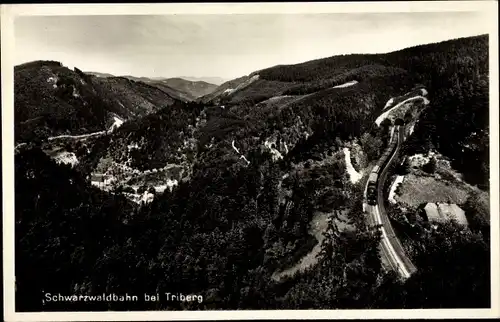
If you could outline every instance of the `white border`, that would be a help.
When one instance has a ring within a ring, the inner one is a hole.
[[[421,1],[415,2],[285,3],[240,3],[222,4],[218,3],[188,4],[109,4],[89,5],[83,4],[1,5],[2,110],[3,182],[4,298],[5,321],[79,321],[104,320],[108,321],[141,320],[195,320],[218,319],[222,320],[237,319],[326,319],[395,318],[473,318],[499,317],[499,216],[499,160],[498,69],[498,5],[496,1]],[[398,310],[296,310],[228,311],[98,312],[15,313],[14,308],[14,170],[13,109],[13,17],[19,15],[107,15],[196,14],[221,14],[322,13],[418,12],[434,12],[483,11],[489,13],[490,19],[483,22],[489,25],[490,71],[490,184],[491,215],[491,280],[492,286],[491,309],[452,309]]]
[[[388,1],[386,2],[325,2],[321,3],[307,2],[253,3],[207,3],[185,4],[178,3],[160,4],[89,4],[41,4],[37,5],[25,4],[9,5],[12,15],[145,15],[180,14],[289,14],[338,13],[411,12],[438,12],[442,11],[451,12],[486,11],[495,7],[491,1],[416,1],[394,2]]]

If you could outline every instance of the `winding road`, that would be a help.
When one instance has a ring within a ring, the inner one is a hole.
[[[109,132],[107,131],[97,131],[99,132],[87,133],[89,134],[75,135],[61,135],[53,137],[49,137],[47,141],[51,141],[59,139],[75,139],[73,140],[85,139],[91,137],[103,135]]]
[[[397,140],[396,148],[383,166],[377,181],[377,204],[373,206],[365,204],[365,209],[368,215],[368,221],[370,225],[381,225],[382,238],[380,246],[381,250],[381,254],[384,258],[385,262],[389,263],[390,267],[403,278],[409,278],[417,269],[408,257],[395,233],[387,215],[384,203],[384,199],[383,188],[390,166],[395,159],[399,152],[402,142],[404,142],[404,126],[400,126],[399,136],[390,138]],[[366,197],[366,188],[365,190],[365,201]]]

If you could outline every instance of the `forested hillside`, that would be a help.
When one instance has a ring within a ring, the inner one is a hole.
[[[157,88],[182,101],[187,102],[192,101],[201,96],[206,95],[214,91],[218,86],[201,81],[190,81],[179,78],[151,78],[145,77],[123,76],[126,78],[131,80],[148,84]]]
[[[218,86],[213,84],[208,83],[203,81],[193,81],[187,80],[180,78],[168,78],[160,80],[162,83],[167,85],[179,91],[187,93],[190,95],[192,100],[193,100],[199,97],[207,95],[213,92]]]
[[[163,79],[158,79],[154,78],[154,79],[146,77],[137,77],[128,75],[120,77],[132,80],[130,81],[145,83],[155,87],[166,93],[172,97],[178,100],[186,102],[191,100],[194,98],[189,93],[179,89],[175,89],[164,82]],[[93,72],[86,72],[86,74],[93,75],[100,78],[113,78],[117,76],[105,73]]]
[[[452,165],[460,172],[464,174],[466,180],[485,189],[489,188],[489,75],[488,36],[480,36],[445,42],[437,44],[417,47],[391,54],[390,59],[418,77],[418,81],[425,85],[429,92],[431,107],[424,112],[409,143],[412,148],[408,152],[414,152],[421,148],[425,149],[434,148],[452,159]]]
[[[88,155],[89,162],[96,162],[100,156],[107,154],[118,162],[125,162],[129,160],[132,167],[141,170],[145,170],[163,167],[168,163],[179,163],[186,161],[192,162],[196,148],[193,139],[194,126],[197,118],[202,110],[202,106],[195,103],[187,103],[177,102],[173,105],[146,116],[138,120],[133,120],[126,122],[116,131],[112,134],[98,139],[94,146],[94,152]],[[129,147],[134,144],[133,150]]]
[[[445,228],[454,233],[449,235],[423,233],[425,250],[417,263],[422,270],[404,285],[382,271],[376,250],[377,236],[366,230],[360,208],[349,214],[357,228],[356,234],[338,231],[332,224],[323,244],[317,265],[303,274],[282,283],[270,283],[270,277],[282,259],[294,254],[292,245],[308,244],[305,231],[317,199],[311,199],[318,184],[304,185],[299,176],[289,181],[295,205],[288,214],[283,207],[276,207],[279,167],[262,154],[260,166],[225,170],[226,163],[199,173],[188,183],[182,184],[171,193],[166,193],[150,205],[138,209],[129,205],[124,197],[107,195],[90,186],[75,172],[66,167],[57,166],[41,152],[32,151],[16,156],[16,188],[25,192],[16,196],[17,222],[16,227],[18,255],[16,264],[18,310],[49,310],[214,309],[245,309],[368,308],[469,307],[484,307],[489,305],[489,264],[489,249],[478,234],[463,234],[456,227]],[[118,294],[137,294],[163,292],[186,292],[203,295],[204,302],[181,305],[177,302],[97,303],[78,302],[62,306],[55,302],[42,302],[39,295],[43,292],[67,294],[100,294],[112,291]],[[347,204],[347,200],[337,199],[333,204]],[[463,298],[462,293],[475,294],[470,298]],[[475,258],[473,265],[468,261]]]
[[[197,101],[200,102],[204,103],[208,103],[221,96],[225,96],[227,93],[236,88],[241,84],[242,84],[250,78],[246,76],[244,76],[239,78],[225,82],[218,87],[211,93],[198,98]]]
[[[466,180],[488,190],[488,101],[488,36],[480,36],[411,48],[388,54],[339,56],[288,66],[272,67],[221,85],[216,91],[189,103],[166,98],[152,87],[119,78],[82,79],[92,93],[113,92],[126,107],[139,96],[152,104],[142,106],[142,117],[131,118],[114,132],[96,139],[79,155],[79,166],[58,165],[38,148],[19,152],[15,155],[16,199],[16,304],[19,311],[174,309],[292,309],[445,308],[490,307],[489,223],[465,230],[454,222],[441,224],[398,222],[398,230],[413,242],[411,255],[419,271],[405,282],[385,270],[377,249],[381,236],[366,224],[362,206],[367,171],[386,146],[390,121],[386,120],[379,128],[375,122],[388,100],[425,87],[430,101],[402,152],[409,155],[434,148],[448,157]],[[154,170],[173,164],[185,167],[187,175],[171,191],[155,192],[153,201],[134,205],[121,190],[102,191],[90,185],[89,178],[102,159],[110,159],[138,171]],[[43,292],[70,294],[161,294],[165,292],[203,295],[203,302],[108,302],[59,304],[40,300]],[[97,130],[105,118],[104,111],[120,112],[107,95],[90,95],[101,99],[89,109],[93,114],[85,128]],[[64,105],[49,85],[43,95],[70,119],[77,103]],[[350,148],[355,169],[364,175],[356,182],[347,174],[344,148]],[[30,113],[15,109],[20,121],[44,114],[32,102]],[[296,268],[303,257],[316,251],[316,255],[289,277],[282,272]],[[15,93],[29,103],[30,90],[20,86]],[[478,212],[475,200],[471,196],[466,212]],[[327,227],[315,236],[312,227],[318,222]],[[138,111],[126,108],[124,112],[140,116]],[[81,84],[72,85],[84,96]]]
[[[15,130],[16,142],[28,142],[62,134],[82,134],[104,130],[112,124],[113,115],[125,120],[140,117],[173,104],[176,100],[166,93],[154,87],[138,82],[133,82],[125,78],[113,77],[102,78],[86,74],[77,69],[71,70],[54,61],[38,61],[16,66],[14,71],[15,103]]]
[[[385,86],[399,86],[390,75],[407,75],[400,78],[403,82],[423,85],[429,93],[431,107],[427,109],[416,127],[412,152],[419,148],[424,149],[435,148],[453,160],[453,166],[465,175],[467,180],[486,188],[488,184],[489,172],[487,161],[489,157],[489,132],[488,128],[489,114],[488,36],[485,35],[414,47],[387,54],[353,55],[336,56],[295,65],[282,65],[254,72],[247,77],[251,77],[258,75],[259,81],[251,84],[241,90],[230,94],[229,98],[219,94],[219,99],[227,105],[236,104],[247,101],[257,103],[275,96],[298,95],[310,94],[352,81],[362,82],[388,75],[379,82]],[[380,100],[388,99],[396,93],[383,93]],[[218,91],[203,99],[215,100],[214,96]],[[271,87],[264,91],[260,90],[266,83]]]

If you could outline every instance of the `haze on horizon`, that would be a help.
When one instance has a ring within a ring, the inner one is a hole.
[[[218,77],[228,80],[243,76],[257,70],[281,64],[292,64],[341,54],[360,53],[384,53],[416,45],[489,33],[488,27],[484,23],[483,12],[439,12],[433,13],[414,13],[286,14],[176,15],[52,16],[18,16],[14,23],[16,65],[35,60],[56,60],[71,68],[77,66],[80,70],[143,77]]]

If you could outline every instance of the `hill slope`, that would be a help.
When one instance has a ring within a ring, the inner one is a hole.
[[[207,82],[201,81],[193,81],[187,80],[180,78],[168,78],[166,79],[162,79],[161,83],[165,84],[177,90],[182,92],[187,93],[194,99],[203,96],[207,95],[213,92],[218,86]]]
[[[212,93],[200,98],[192,106],[180,104],[175,109],[152,114],[146,118],[132,122],[117,133],[110,157],[119,162],[130,159],[134,166],[142,170],[162,167],[176,160],[187,160],[181,155],[189,150],[190,163],[203,165],[232,162],[243,156],[265,149],[265,142],[275,142],[277,152],[296,161],[310,157],[309,151],[330,145],[337,139],[348,140],[359,138],[365,133],[376,134],[378,130],[374,123],[389,99],[410,93],[415,87],[426,85],[431,105],[420,118],[407,145],[406,152],[412,154],[435,147],[452,160],[455,168],[465,174],[466,179],[484,185],[488,184],[487,61],[487,37],[481,36],[410,48],[390,54],[336,56],[295,65],[271,67],[222,84]],[[239,154],[233,154],[232,141],[237,143]],[[133,154],[127,146],[139,143],[138,147]],[[461,95],[465,100],[458,101],[453,95]],[[450,119],[448,115],[463,115],[463,117]],[[211,105],[226,104],[225,108]],[[170,132],[177,128],[179,135]],[[436,124],[449,124],[442,128]],[[183,150],[188,144],[191,148]]]
[[[177,95],[181,100],[186,101],[190,101],[194,100],[199,97],[212,93],[218,86],[213,84],[208,83],[203,81],[191,81],[180,78],[151,78],[145,77],[123,76],[124,77],[132,80],[146,83],[156,87],[168,93],[173,95]]]
[[[219,86],[228,80],[220,77],[199,77],[183,76],[179,76],[179,78],[181,78],[185,80],[197,82],[200,81],[212,84]]]
[[[164,82],[163,79],[155,79],[144,77],[137,77],[128,75],[122,77],[136,82],[140,82],[148,84],[157,88],[172,96],[181,101],[186,102],[193,100],[193,96],[187,92],[173,88]]]
[[[469,173],[465,176],[475,183],[486,185],[489,177],[487,166],[483,161],[489,159],[488,104],[488,36],[484,35],[413,47],[386,54],[356,54],[330,57],[293,65],[281,65],[264,69],[223,84],[214,92],[197,100],[201,102],[214,105],[221,104],[226,106],[251,105],[261,102],[272,105],[276,108],[292,100],[300,100],[301,95],[316,94],[335,87],[348,86],[359,87],[364,82],[377,78],[384,83],[388,82],[382,78],[403,76],[403,82],[424,86],[429,93],[432,107],[425,112],[415,129],[414,146],[425,146],[425,149],[436,148],[445,155],[452,158],[454,165],[459,171]],[[381,95],[380,101],[403,93],[377,93],[375,88],[374,95]],[[321,94],[336,96],[339,89]],[[436,124],[447,124],[446,128]],[[396,84],[390,86],[403,87]]]
[[[107,73],[93,72],[85,71],[86,74],[95,76],[100,77],[105,77],[103,78],[110,77],[115,77],[117,76]]]
[[[86,74],[77,69],[71,70],[63,66],[58,62],[37,61],[16,66],[14,71],[15,85],[14,103],[15,111],[15,128],[16,142],[24,142],[51,136],[63,134],[82,134],[99,131],[109,128],[116,117],[123,121],[143,116],[165,107],[174,104],[177,100],[165,92],[144,83],[134,82],[124,78],[116,77],[98,77]]]
[[[464,229],[452,223],[440,225],[437,229],[425,222],[403,226],[406,237],[414,242],[412,252],[419,272],[403,283],[384,271],[377,250],[380,236],[366,225],[362,206],[365,175],[358,183],[350,181],[343,149],[349,147],[355,170],[366,173],[383,149],[388,133],[383,121],[379,128],[374,122],[385,107],[425,87],[430,103],[421,115],[404,153],[409,154],[434,147],[450,157],[455,165],[472,177],[485,179],[488,165],[488,36],[481,36],[416,47],[388,54],[338,56],[290,66],[275,66],[226,83],[210,94],[190,103],[176,102],[170,107],[124,123],[117,131],[97,139],[95,145],[83,151],[79,170],[56,164],[38,151],[23,151],[16,156],[16,235],[18,239],[16,267],[20,268],[16,302],[23,310],[62,309],[55,301],[46,306],[35,297],[42,292],[101,294],[105,292],[148,294],[171,292],[203,295],[203,303],[192,302],[74,303],[74,309],[106,310],[143,309],[300,309],[443,308],[490,307],[489,230]],[[97,170],[125,178],[108,195],[91,188],[88,181]],[[286,271],[317,246],[321,249],[308,269],[278,282],[271,277],[278,271]],[[174,189],[155,190],[144,177],[154,176],[154,180],[167,182],[174,174],[165,169],[184,167]],[[154,199],[130,209],[125,198],[135,189],[152,194]],[[326,226],[321,243],[309,234],[310,226]],[[62,187],[65,198],[63,203],[53,203]],[[317,212],[324,213],[324,222],[314,222]],[[475,201],[470,197],[468,211],[475,211]],[[90,228],[96,225],[100,233],[89,236]],[[64,248],[65,241],[76,247]],[[415,218],[417,211],[407,209]]]

